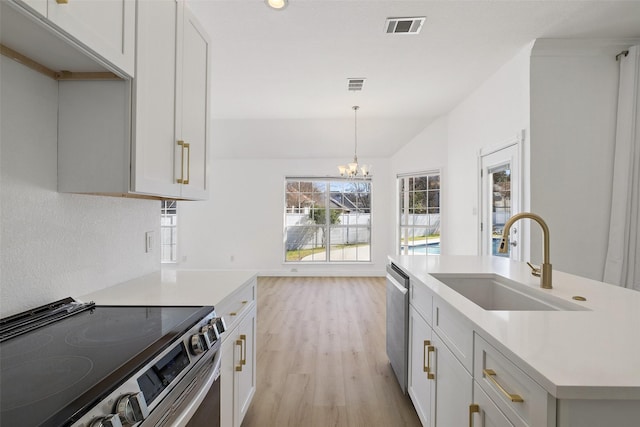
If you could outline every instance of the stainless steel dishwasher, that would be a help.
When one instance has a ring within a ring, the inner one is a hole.
[[[392,263],[386,267],[386,349],[389,360],[403,392],[405,395],[407,391],[408,373],[408,347],[409,333],[408,329],[409,309],[409,277],[398,267]]]

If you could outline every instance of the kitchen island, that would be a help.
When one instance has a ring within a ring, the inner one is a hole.
[[[179,306],[214,306],[217,316],[222,316],[226,323],[226,331],[222,334],[220,380],[220,425],[227,427],[239,427],[248,409],[256,389],[256,353],[257,273],[252,271],[201,270],[184,270],[164,269],[148,275],[121,283],[99,291],[77,297],[78,300],[87,302],[92,301],[99,305]]]
[[[454,256],[391,256],[390,260],[410,276],[412,313],[427,326],[430,335],[417,341],[417,348],[410,350],[416,360],[424,359],[425,365],[413,371],[438,371],[438,364],[445,359],[445,351],[440,351],[432,363],[429,355],[434,346],[432,341],[443,342],[455,358],[456,365],[465,370],[468,377],[461,377],[464,391],[475,400],[487,395],[507,419],[497,425],[612,426],[636,426],[640,417],[640,292],[622,288],[557,271],[553,272],[553,289],[542,289],[527,264],[496,257]],[[497,275],[527,286],[529,294],[562,300],[565,305],[574,309],[546,310],[486,310],[447,286],[434,276],[488,276]],[[533,388],[540,388],[542,409],[534,407],[534,398],[528,399],[526,394]],[[478,409],[476,402],[468,402],[470,421],[476,412],[481,412],[483,418],[489,417],[482,406]],[[488,364],[503,363],[505,369],[514,368],[513,372],[499,372]],[[421,416],[424,424],[430,418],[428,406]],[[518,387],[523,389],[522,396],[515,394]],[[544,416],[535,416],[542,410],[547,412]],[[447,327],[450,319],[456,327]],[[430,344],[422,348],[422,339]],[[578,301],[572,297],[581,297],[586,301]]]

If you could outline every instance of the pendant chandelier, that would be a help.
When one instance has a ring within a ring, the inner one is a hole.
[[[350,178],[354,178],[359,176],[363,177],[367,177],[370,173],[370,169],[369,165],[359,165],[357,158],[357,112],[360,106],[353,106],[352,108],[354,111],[354,142],[354,157],[352,162],[344,165],[337,166],[341,176]]]

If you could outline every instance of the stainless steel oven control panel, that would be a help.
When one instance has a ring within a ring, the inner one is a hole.
[[[205,358],[212,359],[220,346],[220,336],[225,326],[221,317],[217,317],[215,311],[213,311],[200,321],[163,351],[154,357],[137,372],[130,377],[79,420],[71,426],[76,427],[123,427],[134,426],[145,420],[162,401],[192,369],[206,363]]]

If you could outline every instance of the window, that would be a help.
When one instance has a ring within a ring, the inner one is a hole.
[[[399,232],[399,253],[412,255],[421,254],[440,254],[440,176],[439,172],[401,176],[398,177],[399,199],[399,214],[398,218]]]
[[[284,221],[285,243],[285,262],[367,262],[371,260],[371,180],[357,180],[301,178],[287,178],[285,184],[285,206]]]
[[[160,245],[161,249],[161,263],[173,263],[177,262],[177,202],[174,200],[161,200],[161,227],[160,231],[161,235]]]

